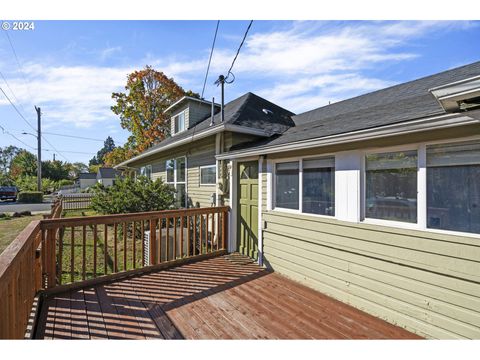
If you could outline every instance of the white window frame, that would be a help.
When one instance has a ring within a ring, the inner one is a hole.
[[[335,219],[337,216],[337,200],[335,195],[335,215],[330,215],[307,213],[303,213],[303,161],[311,159],[332,158],[336,161],[336,157],[334,153],[325,153],[327,154],[310,155],[306,156],[275,159],[270,160],[268,163],[272,173],[272,178],[270,184],[271,189],[267,192],[271,194],[271,198],[267,200],[267,204],[271,204],[272,210],[275,211],[319,217],[330,219]],[[276,164],[281,163],[286,163],[289,162],[299,162],[299,209],[289,209],[276,206]],[[267,178],[267,185],[269,183]]]
[[[174,186],[175,190],[177,190],[177,184],[184,185],[185,185],[185,202],[184,207],[186,208],[188,204],[188,193],[187,182],[188,174],[187,157],[185,156],[178,156],[171,159],[166,160],[165,163],[167,167],[168,162],[173,160],[174,166],[174,182],[168,181],[168,177],[167,168],[166,168],[165,173],[166,179],[165,183],[169,184]],[[177,181],[177,160],[183,158],[185,163],[185,180],[183,181]]]
[[[427,228],[427,179],[426,150],[427,146],[431,145],[452,144],[469,141],[475,141],[480,140],[480,136],[469,136],[471,137],[454,138],[415,143],[399,146],[380,148],[364,149],[363,164],[361,174],[363,182],[362,187],[361,205],[362,213],[361,223],[399,228],[423,231],[441,234],[467,237],[480,238],[480,234],[448,230]],[[365,218],[366,195],[365,186],[366,171],[365,164],[365,158],[368,154],[401,151],[416,150],[417,150],[417,223],[411,223],[379,219]]]
[[[142,173],[143,170],[141,169],[145,169],[145,173],[146,173],[146,169],[149,168],[150,168],[150,176],[147,176],[145,175],[147,178],[152,179],[152,173],[153,175],[152,169],[152,165],[150,164],[148,165],[147,165],[140,167],[140,176],[143,176]],[[136,173],[135,174],[136,176]]]
[[[419,203],[420,193],[420,189],[425,190],[426,188],[426,171],[420,171],[420,159],[421,157],[420,152],[426,148],[423,144],[417,144],[413,145],[405,145],[381,148],[370,149],[363,152],[363,156],[361,174],[362,179],[361,199],[360,203],[361,207],[361,216],[362,222],[379,225],[394,226],[400,226],[408,228],[417,229],[419,223],[425,221],[422,219],[421,207]],[[366,217],[366,157],[373,154],[399,152],[403,151],[417,151],[417,222],[413,223],[390,220],[370,218]],[[423,151],[422,158],[425,158],[425,154]]]
[[[186,130],[185,111],[186,110],[184,110],[180,112],[173,117],[173,126],[174,134],[177,134],[182,132]],[[182,114],[183,118],[183,129],[177,131],[177,119],[179,119]]]
[[[211,165],[199,166],[199,182],[200,186],[215,186],[217,182],[217,167],[219,167],[215,164]],[[215,170],[215,182],[213,183],[202,183],[202,171],[203,169],[207,169],[210,168],[214,168]]]

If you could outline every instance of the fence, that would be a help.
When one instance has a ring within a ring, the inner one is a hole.
[[[62,206],[64,211],[73,210],[85,210],[91,208],[91,202],[93,194],[84,193],[86,194],[66,194],[61,196]]]

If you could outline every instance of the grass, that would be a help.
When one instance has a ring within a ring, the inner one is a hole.
[[[17,236],[31,221],[36,220],[42,219],[42,215],[37,215],[35,216],[28,216],[17,218],[4,218],[0,219],[0,253],[2,253],[8,246]]]

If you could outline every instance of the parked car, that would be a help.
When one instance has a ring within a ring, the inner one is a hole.
[[[0,200],[8,200],[15,201],[17,200],[18,190],[15,186],[4,186],[0,187]]]

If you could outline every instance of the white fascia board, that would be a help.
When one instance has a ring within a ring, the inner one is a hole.
[[[184,96],[171,105],[166,109],[163,112],[164,114],[168,112],[172,109],[174,108],[185,100],[189,100],[194,101],[201,103],[206,104],[211,106],[212,102],[207,100],[198,99],[193,97],[188,96]],[[220,104],[214,103],[215,106],[220,107]]]
[[[125,166],[130,163],[140,160],[144,158],[187,143],[204,138],[209,136],[223,131],[227,131],[247,134],[267,137],[271,135],[264,130],[251,128],[228,124],[218,124],[204,130],[177,141],[175,141],[165,146],[154,149],[141,154],[135,157],[125,161],[113,167],[116,168],[120,168]]]
[[[439,116],[397,124],[388,125],[371,129],[355,131],[347,133],[299,141],[283,144],[271,146],[264,146],[247,150],[243,150],[227,153],[217,156],[217,160],[235,159],[253,156],[305,149],[347,143],[405,134],[419,132],[431,129],[440,129],[475,124],[479,124],[480,121],[464,115],[460,116],[457,114],[446,114]]]

